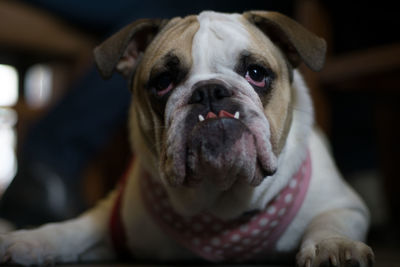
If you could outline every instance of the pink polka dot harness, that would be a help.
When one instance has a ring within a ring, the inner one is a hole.
[[[270,201],[263,210],[248,213],[232,220],[223,220],[207,212],[201,213],[192,217],[184,217],[175,212],[162,185],[148,176],[142,177],[140,185],[142,189],[142,195],[146,208],[160,228],[182,245],[204,259],[214,262],[255,260],[261,255],[265,255],[274,252],[276,242],[286,229],[302,205],[308,188],[311,176],[311,159],[309,154],[297,172],[275,198]],[[111,224],[114,243],[117,249],[122,245],[116,243],[116,235],[123,235]],[[117,221],[112,218],[111,223]]]

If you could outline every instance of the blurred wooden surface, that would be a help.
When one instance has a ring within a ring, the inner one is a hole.
[[[71,27],[50,14],[44,11],[16,1],[2,0],[0,3],[0,45],[16,49],[20,49],[39,52],[45,55],[47,54],[68,56],[72,56],[77,58],[81,56],[86,57],[91,51],[94,46],[95,41],[87,35]]]
[[[400,69],[400,42],[377,47],[375,47],[343,55],[337,56],[333,58],[329,58],[326,65],[320,75],[321,82],[325,84],[336,85],[338,90],[342,89],[346,89],[345,83],[355,79],[359,80],[364,78],[371,87],[375,87],[376,90],[380,90],[383,86],[376,86],[378,85],[370,82],[374,81],[368,75],[377,75]],[[365,88],[365,86],[359,86],[358,89]],[[398,83],[395,89],[399,89]]]

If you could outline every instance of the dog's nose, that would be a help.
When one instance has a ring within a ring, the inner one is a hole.
[[[200,104],[207,105],[211,107],[213,103],[217,102],[225,98],[233,96],[232,95],[232,93],[224,86],[220,84],[213,83],[211,84],[207,84],[200,86],[199,87],[195,89],[189,100],[189,104]]]

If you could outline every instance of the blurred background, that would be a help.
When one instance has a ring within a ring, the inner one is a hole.
[[[315,73],[301,67],[315,102],[317,122],[330,139],[335,159],[346,180],[360,193],[370,208],[373,222],[368,240],[377,253],[377,266],[400,266],[400,179],[398,167],[400,160],[400,53],[398,9],[394,1],[321,1],[316,0],[236,1],[161,1],[89,0],[85,1],[29,0],[22,1],[0,0],[0,217],[10,221],[18,227],[28,227],[51,221],[58,221],[75,216],[106,194],[122,174],[131,156],[127,139],[126,123],[130,94],[125,81],[117,75],[107,81],[102,81],[93,64],[92,49],[109,35],[137,18],[182,16],[208,9],[229,12],[239,12],[252,9],[276,10],[294,18],[306,27],[326,39],[329,47],[326,65],[321,72]],[[0,227],[4,229],[9,226],[3,221]]]

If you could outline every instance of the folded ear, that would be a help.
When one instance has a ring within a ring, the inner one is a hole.
[[[260,11],[251,11],[243,13],[243,16],[250,22],[256,26],[268,36],[285,54],[291,64],[295,69],[302,61],[311,69],[315,71],[321,70],[325,62],[326,44],[324,40],[316,36],[301,25],[288,17],[276,12]]]
[[[129,77],[134,71],[144,51],[151,41],[157,34],[160,30],[167,22],[167,20],[155,19],[140,19],[128,25],[118,32],[110,37],[100,45],[94,49],[94,57],[98,68],[103,78],[110,78],[115,70],[121,72],[125,77]]]

